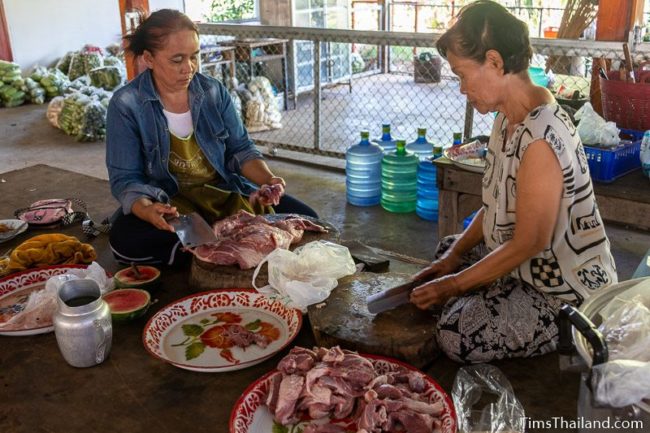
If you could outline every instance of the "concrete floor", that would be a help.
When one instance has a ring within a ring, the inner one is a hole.
[[[25,432],[29,431],[84,432],[92,424],[97,431],[119,430],[127,432],[170,431],[187,431],[206,432],[223,431],[233,403],[246,386],[276,365],[277,357],[256,366],[222,375],[216,374],[191,373],[169,366],[146,354],[141,344],[143,320],[115,328],[113,347],[109,361],[93,369],[72,369],[63,364],[52,335],[16,338],[0,352],[0,388],[7,390],[0,398],[0,431]],[[59,189],[73,195],[77,191],[106,191],[106,183],[74,174],[64,175],[31,175],[25,170],[12,171],[38,164],[45,164],[102,179],[107,178],[104,162],[104,143],[78,143],[46,123],[44,106],[25,106],[12,109],[0,109],[0,195],[7,200],[0,201],[0,218],[10,217],[21,201],[32,202],[40,192],[51,199]],[[414,214],[391,214],[378,207],[360,208],[345,203],[345,178],[343,172],[273,159],[268,162],[274,171],[287,179],[289,193],[305,200],[326,220],[339,228],[343,239],[357,238],[370,245],[429,260],[437,241],[437,225],[420,219]],[[536,358],[507,360],[495,363],[507,376],[531,419],[548,419],[559,416],[574,420],[579,376],[575,373],[559,372],[556,353]],[[622,281],[630,277],[650,244],[650,234],[609,226],[608,231]],[[166,271],[163,287],[156,295],[159,303],[154,310],[188,293],[186,273]],[[459,365],[440,356],[425,371],[450,392]],[[82,195],[96,220],[106,216],[93,213],[94,209],[113,209],[113,199],[105,194],[95,199]],[[112,273],[119,268],[109,255],[106,237],[101,236],[95,239],[100,260]],[[306,347],[315,344],[310,329],[306,326],[294,343]],[[79,225],[64,229],[77,236],[81,235]],[[36,190],[37,182],[56,177],[43,188]],[[60,415],[68,412],[73,406],[76,414],[71,418]],[[554,430],[575,432],[569,428]]]
[[[429,260],[437,241],[437,224],[419,219],[415,214],[393,214],[385,211],[380,207],[361,208],[347,205],[345,201],[345,176],[340,170],[322,169],[271,158],[269,163],[273,170],[287,180],[288,192],[304,200],[314,207],[320,216],[340,228],[343,238],[358,238],[373,246]],[[0,110],[0,175],[5,172],[38,164],[46,164],[107,180],[107,173],[104,162],[105,143],[101,142],[89,143],[80,143],[51,126],[45,118],[45,106],[26,105],[21,107]],[[631,230],[624,227],[608,225],[607,232],[610,238],[619,273],[619,280],[629,279],[650,246],[650,233]],[[3,209],[1,217],[11,216],[11,209]],[[313,162],[314,158],[308,157],[309,162]]]

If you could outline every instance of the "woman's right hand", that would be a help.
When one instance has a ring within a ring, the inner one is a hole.
[[[414,275],[412,278],[413,281],[429,281],[446,275],[453,274],[460,266],[462,262],[460,257],[452,253],[445,255],[433,262],[428,266]]]
[[[176,208],[168,204],[159,202],[153,202],[147,198],[142,198],[134,203],[132,207],[132,212],[141,219],[150,223],[160,230],[175,232],[174,227],[168,223],[168,219],[179,215]]]

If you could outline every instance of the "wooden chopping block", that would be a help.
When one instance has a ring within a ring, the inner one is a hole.
[[[310,306],[308,310],[308,314],[317,345],[328,347],[339,345],[344,348],[365,353],[384,355],[401,359],[416,367],[421,368],[433,361],[439,353],[434,335],[437,318],[432,311],[421,311],[412,304],[407,304],[376,315],[369,313],[366,306],[366,297],[408,281],[409,275],[389,272],[380,274],[362,272],[340,279],[338,285],[324,303]]]
[[[357,240],[351,240],[349,241],[343,241],[342,244],[348,248],[352,257],[356,263],[363,263],[365,266],[363,270],[367,272],[384,272],[388,270],[390,262],[388,258],[383,257],[376,253],[370,248],[368,246]]]
[[[219,265],[201,260],[194,256],[192,260],[190,271],[189,284],[192,289],[199,290],[208,290],[224,288],[253,288],[252,280],[255,268],[244,270],[240,269],[238,265],[227,266]],[[304,217],[328,229],[328,233],[322,233],[305,231],[301,241],[291,246],[291,250],[310,242],[318,240],[325,240],[338,243],[340,238],[340,233],[338,229],[328,222],[308,217]],[[268,268],[266,263],[260,270],[255,283],[259,288],[268,284]],[[281,213],[276,216],[281,217]]]

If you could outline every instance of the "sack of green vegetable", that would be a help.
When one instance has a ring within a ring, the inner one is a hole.
[[[93,86],[107,90],[112,90],[121,85],[122,79],[119,68],[116,66],[106,66],[97,68],[90,71],[89,75],[91,82]]]
[[[75,52],[69,51],[62,57],[59,60],[56,64],[55,67],[62,72],[66,74],[69,72],[71,60],[74,53]]]
[[[78,134],[75,137],[77,141],[95,141],[104,139],[105,133],[106,108],[97,100],[93,100],[85,106]]]

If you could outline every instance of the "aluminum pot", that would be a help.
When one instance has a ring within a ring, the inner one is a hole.
[[[568,370],[581,371],[581,377],[578,404],[578,418],[591,421],[611,422],[615,420],[628,421],[641,420],[644,426],[650,426],[650,404],[645,401],[623,408],[616,408],[599,405],[594,401],[591,384],[592,380],[591,370],[592,366],[607,362],[609,358],[606,341],[597,328],[602,322],[601,311],[616,297],[640,283],[647,278],[639,278],[610,286],[591,297],[578,308],[565,304],[560,311],[560,341],[558,351],[560,355],[561,369]],[[608,430],[592,428],[586,429],[579,428],[578,432],[604,432]]]
[[[96,282],[88,279],[67,280],[59,289],[57,293],[57,310],[53,318],[55,335],[60,350],[65,360],[74,367],[90,367],[102,363],[109,354],[112,340],[112,321],[109,307],[101,297],[101,292]]]

